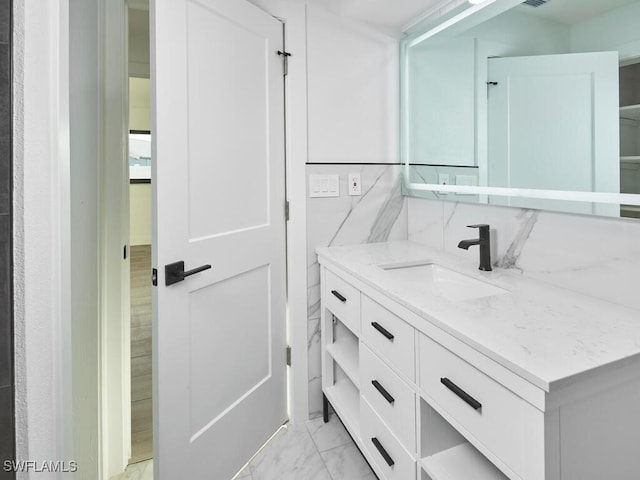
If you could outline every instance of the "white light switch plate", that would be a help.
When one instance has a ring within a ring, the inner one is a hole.
[[[339,175],[335,174],[325,175],[318,175],[314,174],[309,176],[309,197],[340,197],[339,184]]]

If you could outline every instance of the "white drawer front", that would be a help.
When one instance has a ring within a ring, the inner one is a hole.
[[[359,335],[360,331],[360,291],[330,271],[325,269],[325,295],[326,307],[344,324],[356,334]]]
[[[384,360],[388,362],[411,380],[415,381],[415,331],[413,327],[363,294],[362,299],[362,320],[363,340],[382,356]]]
[[[525,446],[529,444],[525,436],[527,425],[539,418],[534,407],[465,361],[426,336],[421,334],[419,343],[420,367],[420,387],[435,402],[434,406],[449,414],[453,422],[467,432],[461,431],[471,441],[479,444],[488,450],[517,474],[522,475],[525,467],[525,455],[534,455],[534,452],[526,452]],[[474,401],[481,405],[473,405]]]
[[[416,452],[416,429],[415,406],[415,395],[412,389],[402,380],[374,353],[363,344],[360,344],[360,383],[361,393],[387,425],[410,452]]]
[[[365,399],[361,397],[360,407],[361,415],[361,422],[362,442],[369,461],[373,463],[383,475],[382,480],[415,480],[416,470],[415,462],[409,454],[387,428]]]

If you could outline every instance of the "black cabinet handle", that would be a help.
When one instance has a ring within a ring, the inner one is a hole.
[[[394,337],[394,335],[392,334],[379,324],[376,322],[372,322],[371,325],[384,336],[388,339],[388,340],[393,341]]]
[[[470,395],[463,390],[450,380],[447,378],[441,378],[440,381],[444,385],[455,394],[464,401],[475,410],[479,410],[482,408],[482,404],[475,399]]]
[[[167,286],[183,281],[187,277],[201,272],[212,268],[211,265],[205,265],[186,271],[184,269],[184,261],[179,261],[165,266],[165,282]]]
[[[336,290],[332,290],[331,293],[343,303],[346,303],[347,299],[347,298],[342,295],[337,291]]]
[[[377,438],[373,437],[371,440],[373,444],[381,455],[390,468],[391,467],[395,464],[395,463],[391,456],[390,456],[381,444]]]
[[[393,404],[395,400],[393,396],[389,394],[389,392],[376,380],[372,380],[372,384],[385,399],[388,403]]]

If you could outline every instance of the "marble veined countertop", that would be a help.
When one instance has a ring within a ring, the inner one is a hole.
[[[439,327],[546,391],[567,383],[577,376],[617,362],[640,361],[640,311],[583,295],[538,281],[522,277],[513,272],[497,268],[490,272],[482,272],[453,256],[412,242],[390,242],[384,243],[337,247],[317,248],[321,264],[333,264],[430,322]],[[378,266],[404,262],[418,262],[429,261],[466,275],[505,289],[510,293],[462,301],[452,301],[443,296],[435,288],[427,289],[419,283],[398,278]]]

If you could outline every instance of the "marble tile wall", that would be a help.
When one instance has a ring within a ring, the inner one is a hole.
[[[640,276],[640,220],[564,214],[516,208],[476,205],[410,198],[408,202],[408,239],[466,258],[471,266],[478,263],[478,251],[474,247],[466,251],[456,247],[461,239],[475,238],[476,232],[465,225],[476,223],[489,223],[492,228],[492,259],[495,266],[510,269],[521,275],[598,298],[634,308],[640,308],[640,297],[637,293],[638,280]]]
[[[309,406],[311,419],[321,414],[322,405],[320,347],[320,276],[315,248],[325,246],[370,243],[391,240],[405,240],[407,236],[407,221],[406,198],[401,195],[400,182],[401,167],[397,165],[371,165],[337,164],[333,165],[307,165],[307,186],[309,174],[340,174],[340,196],[331,198],[307,198],[307,304],[309,372]],[[347,196],[347,174],[355,172],[361,173],[362,196]]]

